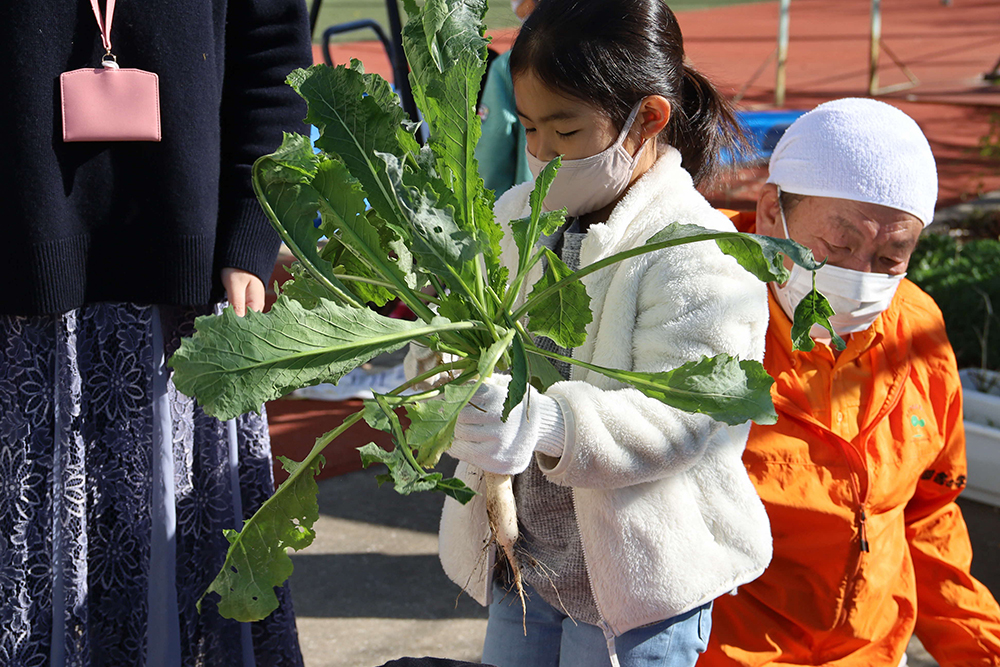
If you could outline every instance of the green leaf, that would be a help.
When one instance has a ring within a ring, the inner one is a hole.
[[[370,463],[377,461],[386,464],[389,468],[396,491],[403,495],[419,491],[426,491],[434,489],[443,476],[439,473],[427,475],[413,460],[412,454],[408,452],[404,434],[398,417],[384,396],[375,395],[374,402],[384,414],[394,445],[394,450],[389,453],[372,443],[360,449],[363,466],[367,467]]]
[[[359,449],[364,467],[376,462],[384,464],[389,468],[389,475],[381,477],[379,482],[393,480],[395,490],[402,495],[420,491],[440,491],[464,504],[476,494],[460,480],[452,478],[445,480],[441,473],[428,473],[419,466],[408,451],[399,419],[386,396],[376,395],[375,400],[367,402],[377,405],[385,419],[378,422],[387,425],[394,441],[394,451],[388,452],[372,443]]]
[[[535,186],[529,196],[529,201],[531,212],[531,218],[536,221],[541,215],[543,211],[544,201],[561,165],[561,156],[557,156],[546,165],[539,174],[535,182]]]
[[[371,205],[388,224],[396,226],[397,233],[405,236],[406,230],[397,223],[404,219],[385,170],[385,162],[377,157],[377,153],[388,153],[401,158],[409,152],[416,152],[417,144],[407,130],[401,131],[408,119],[385,81],[378,77],[364,74],[359,61],[352,61],[351,68],[320,65],[294,71],[288,77],[289,84],[306,100],[308,107],[306,121],[316,126],[321,131],[315,146],[326,152],[340,157],[352,175],[361,183]]]
[[[561,164],[561,157],[557,156],[544,167],[535,180],[535,185],[529,196],[530,212],[528,217],[510,222],[511,231],[519,254],[518,270],[519,276],[526,270],[535,251],[535,247],[541,237],[550,235],[565,223],[565,214],[563,210],[545,213],[542,208],[544,200]]]
[[[833,344],[839,350],[845,349],[847,343],[834,331],[829,319],[835,312],[826,298],[815,289],[815,273],[813,279],[813,289],[796,305],[791,333],[793,349],[807,352],[812,350],[815,344],[811,337],[812,325],[818,325],[824,328],[830,333]]]
[[[785,281],[789,274],[781,262],[781,254],[786,253],[794,262],[813,272],[824,264],[815,260],[808,249],[792,241],[736,232],[721,232],[694,225],[685,225],[673,223],[648,239],[643,245],[611,255],[557,280],[549,282],[543,287],[537,284],[532,293],[534,300],[530,299],[511,314],[512,318],[518,319],[537,308],[534,301],[548,299],[571,284],[578,282],[584,277],[613,264],[645,253],[694,242],[717,241],[722,251],[734,257],[742,267],[763,281]],[[830,329],[829,322],[816,320],[818,324]],[[814,310],[815,317],[820,317],[820,311]]]
[[[409,449],[414,450],[417,463],[422,466],[435,466],[444,452],[450,447],[454,434],[455,424],[459,414],[485,379],[491,375],[497,364],[511,344],[516,332],[512,329],[507,331],[506,335],[481,353],[478,368],[480,379],[473,383],[459,384],[452,382],[443,386],[441,395],[436,398],[408,404],[407,415],[410,420],[410,426],[406,433],[406,439]]]
[[[298,134],[285,134],[283,142],[277,151],[256,161],[252,170],[253,186],[267,216],[283,241],[306,269],[328,292],[327,296],[336,298],[343,303],[359,305],[350,290],[335,277],[330,263],[321,258],[317,245],[322,235],[313,222],[320,207],[318,196],[310,184],[319,169],[319,159],[314,154],[308,138]]]
[[[361,418],[360,411],[347,417],[340,426],[317,439],[312,449],[302,462],[296,463],[284,457],[280,459],[289,476],[244,525],[240,532],[225,530],[230,546],[221,570],[202,597],[211,592],[217,592],[222,599],[217,608],[222,616],[244,622],[262,620],[278,606],[273,588],[282,585],[292,572],[293,566],[286,552],[286,548],[301,549],[309,545],[314,538],[313,526],[318,516],[316,475],[325,463],[320,452]],[[200,612],[201,599],[197,603]]]
[[[720,250],[736,259],[742,267],[764,282],[785,282],[788,278],[789,272],[783,265],[782,256],[787,256],[794,262],[809,270],[815,270],[822,266],[822,262],[817,262],[808,248],[788,239],[779,239],[760,235],[735,232],[724,232],[690,224],[673,223],[648,239],[644,247],[668,247],[683,242],[691,242],[707,240],[715,240]]]
[[[497,314],[499,303],[487,298],[486,278],[496,294],[503,295],[507,286],[494,281],[501,269],[500,255],[501,227],[495,223],[492,210],[493,192],[485,189],[474,153],[481,134],[481,123],[477,111],[477,101],[486,67],[488,41],[484,38],[486,0],[427,0],[419,14],[420,20],[410,20],[403,30],[403,43],[410,69],[411,90],[429,129],[429,151],[435,158],[435,171],[443,186],[433,186],[438,196],[453,192],[452,216],[458,228],[472,237],[479,259],[455,269],[460,284],[456,285],[454,277],[447,282],[450,289],[472,300],[479,319],[492,322]],[[440,199],[437,208],[448,208],[448,202]],[[426,165],[426,157],[418,161]]]
[[[383,154],[390,180],[401,206],[405,219],[409,221],[412,237],[411,252],[422,270],[437,275],[452,289],[464,295],[473,295],[471,284],[477,279],[474,264],[479,247],[473,236],[459,227],[452,214],[453,208],[439,207],[439,194],[434,189],[433,179],[421,174],[405,174],[402,162],[392,155]]]
[[[485,0],[426,0],[419,19],[409,21],[403,30],[403,45],[411,69],[410,80],[415,100],[429,128],[429,146],[438,159],[436,170],[459,201],[454,215],[459,227],[480,241],[487,267],[498,261],[500,232],[493,222],[491,197],[485,189],[473,154],[481,133],[481,125],[476,108],[481,80],[485,72],[488,42],[484,36]]]
[[[645,394],[675,408],[689,412],[706,414],[719,421],[734,425],[751,420],[760,424],[774,424],[777,417],[770,394],[770,388],[774,381],[758,361],[740,360],[725,354],[686,363],[670,371],[650,373],[613,369],[599,366],[551,352],[543,351],[535,347],[534,351],[545,356],[565,361],[605,375],[610,378],[631,385]]]
[[[287,298],[297,301],[306,309],[312,309],[322,301],[329,298],[330,294],[324,285],[314,278],[299,261],[295,261],[285,268],[293,278],[284,282],[279,289],[274,290]]]
[[[758,361],[742,360],[724,354],[687,363],[673,370],[662,373],[639,373],[606,369],[601,372],[608,376],[630,384],[649,396],[656,398],[673,407],[689,412],[706,414],[719,421],[734,425],[751,420],[760,424],[774,424],[777,418],[769,390],[774,381]]]
[[[533,386],[540,391],[543,392],[555,383],[563,381],[564,379],[552,363],[546,358],[536,353],[529,350],[527,354],[532,382]]]
[[[298,550],[310,545],[315,536],[313,526],[319,515],[316,497],[318,489],[315,479],[323,465],[323,457],[318,455],[308,463],[296,463],[284,457],[279,457],[283,467],[291,474],[282,486],[280,499],[273,495],[244,526],[242,531],[227,529],[223,532],[230,545],[223,567],[202,596],[214,592],[222,596],[217,609],[223,617],[245,622],[260,620],[270,614],[279,604],[273,588],[281,585],[293,572],[293,564],[285,550],[289,548]]]
[[[434,490],[439,491],[453,498],[463,505],[468,503],[477,494],[461,480],[457,478],[445,478],[440,480]]]
[[[414,469],[402,453],[397,450],[387,452],[373,442],[360,448],[362,459],[362,466],[366,468],[372,464],[384,464],[390,470],[389,474],[375,476],[378,483],[392,482],[396,491],[402,495],[422,491],[439,491],[463,504],[467,503],[477,494],[458,478],[443,478],[442,473],[429,473]]]
[[[478,386],[477,382],[460,385],[448,384],[444,386],[442,395],[436,398],[408,404],[407,415],[411,423],[406,432],[406,444],[416,452],[415,457],[420,466],[435,466],[444,452],[449,448],[454,435],[454,429],[459,413],[472,397]]]
[[[443,477],[441,473],[427,473],[412,466],[398,447],[391,451],[386,451],[374,443],[370,443],[358,449],[362,459],[362,466],[366,468],[373,464],[385,464],[389,470],[388,476],[379,476],[380,486],[383,481],[392,481],[395,490],[402,495],[418,492],[435,490]]]
[[[197,399],[206,412],[221,419],[229,419],[251,410],[259,410],[262,403],[279,397],[297,388],[322,382],[335,382],[362,363],[381,353],[396,350],[415,337],[439,331],[473,327],[468,323],[429,325],[381,316],[367,309],[345,307],[326,300],[307,310],[299,302],[280,296],[267,314],[250,311],[241,319],[229,308],[220,316],[199,317],[195,322],[196,334],[185,340],[170,361],[178,390]]]
[[[522,401],[527,391],[529,376],[528,361],[526,352],[520,336],[515,335],[512,341],[510,349],[511,363],[510,371],[511,377],[502,413],[502,419],[505,423],[511,410]]]
[[[570,349],[580,345],[586,340],[586,327],[592,320],[593,315],[590,309],[590,299],[582,282],[577,281],[566,283],[560,289],[542,297],[537,296],[548,287],[573,274],[566,265],[554,252],[547,248],[542,248],[547,264],[546,269],[542,277],[534,286],[527,300],[529,307],[526,312],[529,316],[528,328],[532,334],[546,336],[561,346]]]
[[[341,162],[327,158],[321,162],[311,186],[316,190],[322,216],[321,230],[330,240],[323,257],[329,257],[333,263],[342,265],[345,273],[373,280],[393,283],[403,291],[416,281],[408,275],[409,267],[394,262],[390,255],[390,246],[399,239],[390,226],[383,224],[375,226],[366,210],[365,197],[360,185]],[[359,282],[353,282],[348,285],[361,299],[383,305],[394,295],[383,287]]]

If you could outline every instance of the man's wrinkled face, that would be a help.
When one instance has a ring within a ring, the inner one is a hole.
[[[897,275],[905,273],[923,227],[922,222],[912,214],[884,206],[837,198],[806,196],[784,210],[790,239],[810,248],[817,260],[827,260],[831,265],[856,271]],[[757,233],[784,239],[776,185],[767,184],[758,201]]]

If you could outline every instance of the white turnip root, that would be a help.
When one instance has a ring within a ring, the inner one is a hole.
[[[526,613],[525,601],[522,577],[514,550],[514,546],[519,536],[516,507],[511,476],[483,471],[483,480],[489,525],[494,539],[506,559],[511,571],[513,584],[521,602],[522,610]]]

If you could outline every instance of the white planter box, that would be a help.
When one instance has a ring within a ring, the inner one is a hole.
[[[1000,372],[969,369],[961,370],[968,467],[968,481],[963,497],[1000,507]],[[988,393],[978,390],[974,374],[985,380]]]

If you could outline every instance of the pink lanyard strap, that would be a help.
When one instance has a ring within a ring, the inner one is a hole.
[[[106,18],[102,18],[98,0],[91,0],[92,8],[99,27],[101,31],[103,45],[107,55],[111,55],[111,30],[115,5],[115,0],[106,0]]]

